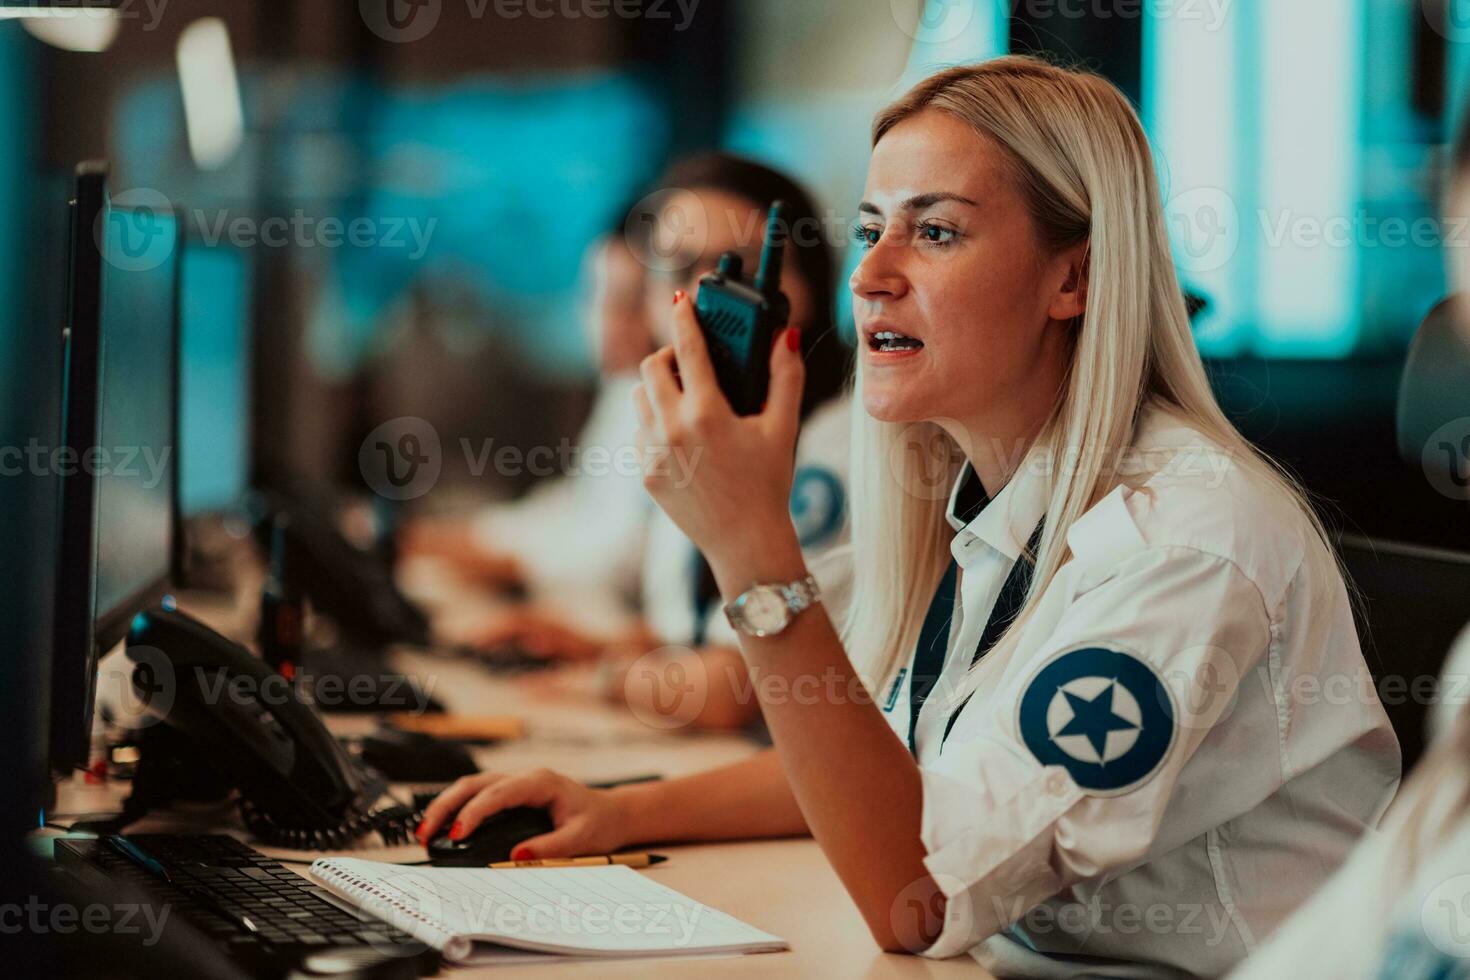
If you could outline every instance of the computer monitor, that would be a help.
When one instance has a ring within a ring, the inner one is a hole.
[[[170,584],[176,532],[177,310],[180,225],[171,210],[114,208],[108,199],[105,165],[85,164],[78,171],[72,215],[69,316],[65,348],[61,467],[59,559],[50,705],[50,758],[53,769],[65,770],[87,762],[98,659],[122,639],[133,616],[161,598]]]
[[[250,355],[251,289],[250,269],[243,250],[222,242],[213,246],[193,237],[185,243],[181,265],[180,326],[180,405],[179,506],[184,519],[232,511],[244,504],[249,488],[251,413],[251,359]]]

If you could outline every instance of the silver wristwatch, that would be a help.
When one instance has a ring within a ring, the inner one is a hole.
[[[822,597],[817,581],[813,576],[809,575],[801,579],[787,584],[773,583],[756,584],[723,608],[730,623],[738,632],[757,637],[766,637],[781,633],[799,613],[820,602]]]

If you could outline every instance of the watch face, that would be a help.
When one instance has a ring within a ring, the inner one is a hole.
[[[785,597],[778,590],[768,587],[755,587],[740,598],[742,616],[750,630],[758,635],[778,632],[787,624],[790,614]]]

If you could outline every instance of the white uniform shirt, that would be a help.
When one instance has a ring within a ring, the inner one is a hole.
[[[1275,980],[1280,977],[1330,977],[1334,980],[1458,980],[1470,976],[1470,808],[1470,762],[1448,737],[1466,710],[1466,678],[1470,676],[1470,632],[1468,628],[1459,638],[1441,676],[1441,697],[1429,715],[1434,741],[1385,819],[1383,829],[1363,841],[1340,872],[1260,950],[1231,975],[1232,980]],[[1408,819],[1414,813],[1426,813],[1426,819]]]
[[[1232,967],[1325,880],[1390,799],[1399,777],[1399,749],[1363,662],[1342,580],[1305,562],[1308,525],[1234,466],[1227,453],[1157,409],[1146,409],[1130,461],[1148,464],[1092,507],[1067,533],[1071,557],[1048,587],[1014,645],[983,658],[977,686],[945,739],[945,730],[991,606],[1044,511],[1045,461],[1033,452],[1006,486],[954,539],[951,550],[961,570],[959,596],[942,675],[921,711],[915,738],[923,785],[925,865],[948,898],[942,934],[925,955],[944,958],[967,951],[998,976],[1215,976]],[[1366,695],[1347,705],[1297,695],[1328,676],[1341,678]],[[908,739],[908,677],[879,699],[900,738]]]
[[[636,437],[638,422],[633,390],[640,380],[636,376],[605,380],[590,414],[575,442],[579,454],[569,460],[577,468],[560,476],[549,478],[517,502],[490,506],[474,521],[473,538],[488,551],[515,555],[524,569],[531,598],[591,632],[613,631],[629,624],[636,616],[640,571],[648,525],[655,509],[645,490]]]
[[[849,397],[837,397],[818,407],[803,424],[798,441],[792,496],[792,515],[810,572],[818,579],[828,611],[841,609],[850,580],[849,526],[847,508],[852,403]],[[695,548],[674,522],[660,511],[651,518],[642,576],[644,616],[649,626],[668,644],[690,644],[695,636],[694,577],[697,569]],[[738,637],[722,613],[720,600],[714,599],[704,611],[706,643],[738,647]]]

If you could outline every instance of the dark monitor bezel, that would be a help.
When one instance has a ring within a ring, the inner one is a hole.
[[[98,445],[100,434],[100,376],[104,341],[101,320],[105,256],[98,223],[110,203],[107,190],[108,168],[105,162],[92,161],[78,165],[71,214],[68,309],[63,348],[62,441],[69,458],[79,462],[60,477],[58,551],[49,715],[49,759],[52,770],[61,773],[88,764],[99,658],[123,639],[135,614],[160,600],[168,592],[177,559],[178,537],[177,479],[178,370],[171,370],[170,477],[174,482],[171,521],[174,538],[168,570],[110,610],[96,611],[98,536],[97,474],[86,473],[79,463],[87,449]],[[176,263],[169,351],[178,362],[178,268]]]
[[[95,482],[76,473],[59,477],[59,535],[50,708],[50,765],[57,771],[87,764],[95,693],[96,647],[93,621],[95,590],[96,518]],[[86,163],[77,168],[74,200],[70,207],[71,226],[68,273],[68,310],[63,336],[63,382],[61,432],[64,447],[73,451],[97,443],[100,357],[101,249],[92,233],[105,205],[106,164]],[[85,520],[69,519],[77,515],[89,515]]]

